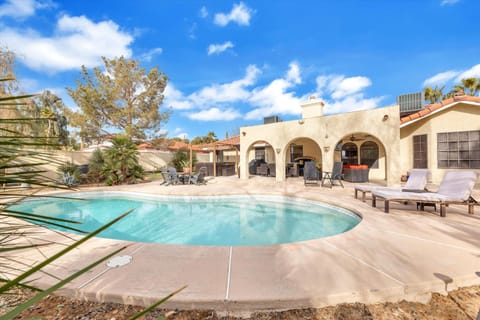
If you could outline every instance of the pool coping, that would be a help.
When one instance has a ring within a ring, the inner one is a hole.
[[[70,257],[64,257],[46,270],[60,276],[76,270],[80,262],[86,262],[123,245],[131,245],[120,255],[131,254],[134,260],[127,266],[110,269],[100,266],[67,285],[60,293],[84,299],[146,305],[187,284],[187,288],[167,302],[163,307],[186,309],[213,309],[224,312],[247,312],[325,306],[345,302],[375,303],[376,302],[406,300],[426,302],[434,291],[444,293],[462,286],[479,284],[480,246],[470,239],[480,238],[480,220],[477,213],[473,217],[466,214],[465,208],[452,206],[446,218],[441,218],[433,213],[420,214],[396,205],[388,215],[366,203],[353,199],[353,185],[346,185],[346,189],[309,189],[297,183],[288,186],[291,190],[285,191],[285,185],[273,184],[266,196],[279,195],[324,202],[333,197],[332,203],[362,215],[362,222],[346,233],[325,238],[294,243],[266,246],[212,248],[208,246],[186,246],[137,243],[97,238],[90,240]],[[42,275],[34,284],[44,287],[54,282],[50,276]],[[193,189],[197,193],[219,194],[221,190],[212,186],[211,189]],[[153,194],[167,190],[155,187],[139,192]],[[244,195],[251,194],[252,181],[243,188]],[[183,196],[193,190],[183,187],[176,196]]]

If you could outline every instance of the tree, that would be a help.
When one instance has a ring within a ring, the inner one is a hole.
[[[0,78],[5,81],[0,82],[0,97],[7,95],[5,94],[10,94],[17,89],[17,81],[14,76],[15,54],[11,51],[6,48],[0,48]]]
[[[111,127],[122,130],[127,137],[144,139],[147,135],[147,131],[157,132],[160,128],[160,124],[169,118],[169,112],[160,112],[160,107],[164,98],[163,94],[168,79],[165,74],[159,71],[157,67],[150,69],[147,74],[145,69],[140,67],[137,61],[123,58],[109,59],[103,57],[104,69],[93,68],[93,74],[87,70],[85,66],[82,65],[81,78],[76,80],[76,89],[67,88],[70,96],[81,109],[81,113],[76,112],[72,119],[72,125],[80,128],[82,137],[107,133],[106,128]]]
[[[217,141],[218,141],[218,139],[213,131],[209,131],[205,137],[204,142],[207,143],[211,143]]]
[[[41,95],[33,99],[32,105],[29,116],[39,118],[39,121],[33,133],[45,137],[47,142],[55,141],[55,143],[61,146],[68,146],[70,141],[69,138],[69,132],[67,128],[68,124],[67,119],[63,114],[66,107],[61,98],[52,93],[48,90],[45,90]]]
[[[455,93],[459,93],[462,92],[465,94],[473,96],[477,96],[477,95],[480,91],[480,79],[472,77],[473,78],[467,78],[461,79],[461,85],[456,85],[454,88]]]
[[[217,141],[218,141],[218,139],[213,131],[209,131],[206,136],[198,136],[193,139],[192,139],[191,143],[194,144],[204,144],[211,143]]]
[[[441,101],[443,93],[445,86],[440,87],[436,86],[433,88],[429,86],[426,86],[424,90],[425,96],[425,100],[427,100],[432,104],[436,103]]]

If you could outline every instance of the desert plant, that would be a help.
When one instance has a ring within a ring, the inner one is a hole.
[[[138,180],[144,178],[144,170],[139,164],[138,155],[138,151],[135,144],[126,136],[117,136],[112,139],[112,146],[104,151],[105,162],[102,171],[105,176],[105,183],[108,185],[116,185],[126,183],[134,183]]]
[[[67,186],[70,187],[77,185],[80,181],[80,175],[81,175],[80,171],[79,166],[75,164],[72,162],[66,162],[68,163],[63,163],[57,168],[57,172],[59,173],[62,183]]]

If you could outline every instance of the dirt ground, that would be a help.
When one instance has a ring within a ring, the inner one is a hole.
[[[403,301],[397,303],[363,304],[359,303],[349,304],[341,304],[334,306],[316,309],[300,309],[277,312],[265,312],[255,313],[246,319],[263,320],[271,319],[280,320],[302,319],[315,320],[407,320],[475,320],[480,319],[480,286],[464,287],[451,292],[446,296],[433,293],[431,301],[427,304]],[[65,297],[52,295],[27,310],[15,319],[43,320],[60,319],[86,320],[91,319],[119,320],[128,319],[141,309],[141,307],[111,303],[100,303],[77,300]],[[223,314],[219,315],[214,311],[191,311],[163,310],[159,309],[148,314],[142,319],[170,319],[174,320],[205,319],[238,319],[233,316]],[[33,292],[23,289],[15,289],[12,294],[0,296],[0,316],[3,315],[15,305],[31,296]]]

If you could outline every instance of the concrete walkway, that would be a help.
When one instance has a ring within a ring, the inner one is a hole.
[[[161,186],[156,182],[110,188],[102,187],[81,190],[115,190],[166,195],[249,195],[285,195],[329,202],[355,211],[363,217],[363,221],[353,229],[343,234],[315,240],[273,246],[229,247],[186,246],[138,243],[96,238],[88,241],[78,249],[44,269],[44,273],[36,276],[35,284],[44,287],[56,281],[53,276],[64,277],[117,248],[129,245],[120,255],[133,256],[131,263],[117,268],[110,268],[103,264],[68,284],[61,293],[105,301],[147,305],[185,285],[189,286],[163,306],[175,308],[215,309],[219,311],[236,312],[270,309],[283,309],[332,305],[342,302],[372,302],[407,300],[427,302],[432,292],[444,292],[463,286],[480,284],[480,207],[474,215],[467,215],[467,206],[451,206],[447,208],[447,218],[442,218],[428,206],[425,212],[416,211],[415,204],[391,204],[390,214],[385,214],[382,209],[372,208],[370,199],[365,203],[353,198],[353,185],[345,182],[345,187],[324,188],[319,186],[304,186],[301,178],[293,178],[284,183],[276,183],[273,178],[257,177],[242,181],[235,177],[217,177],[204,186]],[[15,257],[33,264],[58,251],[58,247],[50,246]],[[47,231],[37,239],[66,240],[57,234]],[[480,200],[480,190],[475,190],[474,196]]]

